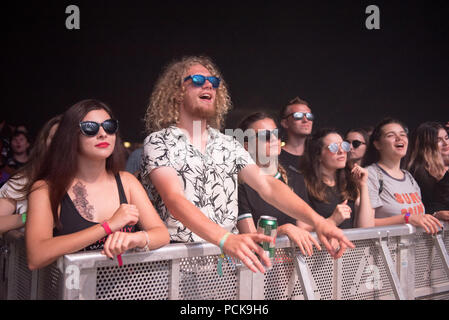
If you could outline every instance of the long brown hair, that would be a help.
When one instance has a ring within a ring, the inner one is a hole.
[[[58,213],[58,208],[71,183],[75,177],[78,168],[79,136],[81,134],[79,124],[88,113],[93,110],[104,110],[109,114],[111,118],[114,118],[111,109],[105,104],[97,100],[89,99],[78,102],[68,109],[63,115],[57,131],[54,136],[50,147],[44,161],[34,181],[41,180],[46,181],[48,185],[52,212],[54,220],[54,224],[57,228],[61,227],[59,222]],[[113,153],[106,159],[106,170],[112,174],[116,174],[123,169],[125,161],[125,153],[123,145],[118,132],[116,134],[116,140]]]
[[[424,122],[417,128],[413,136],[411,146],[411,152],[408,158],[407,170],[415,176],[417,174],[423,174],[425,170],[436,179],[439,180],[444,176],[445,170],[444,164],[438,148],[438,134],[440,129],[444,129],[442,125],[436,122]]]
[[[326,129],[321,129],[312,135],[306,138],[303,160],[300,164],[300,169],[304,176],[305,184],[310,195],[322,202],[328,203],[326,196],[326,190],[327,186],[323,181],[323,177],[321,173],[321,163],[320,158],[324,145],[323,141],[326,136],[333,133],[338,134],[341,136],[339,132],[334,129],[324,128]],[[336,185],[340,191],[343,199],[356,200],[358,196],[358,192],[357,185],[351,174],[350,162],[347,161],[345,168],[337,169],[336,178]]]

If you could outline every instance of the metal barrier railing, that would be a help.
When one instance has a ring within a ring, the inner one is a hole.
[[[327,252],[315,250],[312,257],[304,257],[285,235],[276,239],[276,252],[272,268],[264,274],[254,274],[246,267],[229,259],[223,263],[223,277],[217,274],[217,265],[220,249],[209,243],[172,244],[150,252],[128,252],[122,255],[124,265],[120,267],[99,252],[89,252],[65,255],[48,267],[30,272],[27,266],[23,233],[12,231],[5,235],[0,258],[0,298],[13,299],[153,299],[207,300],[214,299],[226,300],[257,299],[275,300],[288,299],[396,299],[449,298],[449,232],[445,232],[449,224],[444,222],[444,230],[434,237],[409,225],[401,225],[373,228],[344,230],[346,235],[357,247],[347,250],[342,258],[333,260]]]

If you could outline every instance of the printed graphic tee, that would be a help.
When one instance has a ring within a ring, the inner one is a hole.
[[[411,214],[425,214],[425,208],[422,202],[420,188],[418,184],[411,174],[407,170],[402,170],[404,173],[404,179],[398,179],[391,177],[388,173],[375,163],[367,167],[369,175],[368,180],[368,185],[371,204],[375,211],[375,218],[384,218],[409,212]]]
[[[171,241],[185,242],[204,241],[201,237],[195,234],[172,216],[149,178],[149,174],[156,168],[165,167],[172,167],[176,172],[186,198],[201,210],[203,214],[215,223],[232,232],[237,233],[236,225],[238,213],[238,174],[247,164],[255,164],[250,155],[237,140],[230,136],[222,134],[218,130],[208,127],[208,140],[204,154],[190,143],[185,133],[174,125],[156,132],[152,133],[144,140],[144,153],[142,162],[140,179],[161,218],[165,223],[169,232]]]

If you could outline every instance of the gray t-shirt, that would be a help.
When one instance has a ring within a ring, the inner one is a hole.
[[[421,199],[421,193],[419,185],[408,171],[404,170],[404,179],[397,179],[392,177],[384,170],[376,164],[372,164],[366,168],[369,174],[368,181],[368,185],[371,204],[375,211],[375,218],[384,218],[409,212],[412,214],[425,214],[425,209]]]

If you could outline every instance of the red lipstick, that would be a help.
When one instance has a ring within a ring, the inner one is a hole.
[[[109,145],[109,143],[105,142],[101,142],[103,143],[100,143],[94,146],[101,148],[107,148]]]

